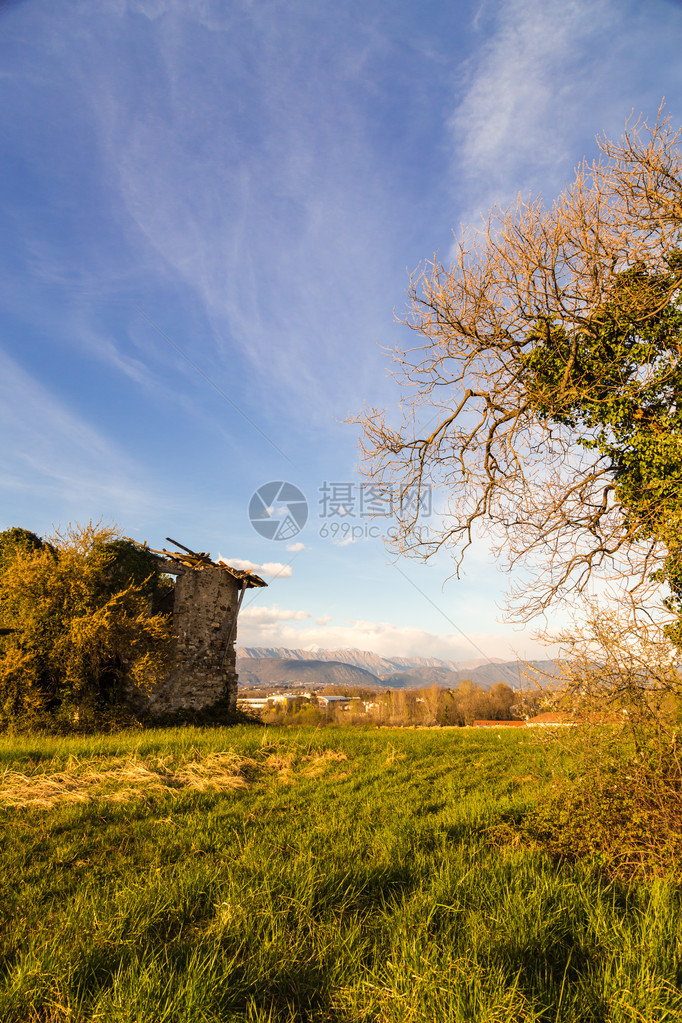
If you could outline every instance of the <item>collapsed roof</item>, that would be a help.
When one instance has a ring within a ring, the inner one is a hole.
[[[196,570],[201,570],[207,567],[219,568],[227,572],[238,581],[243,589],[268,586],[266,582],[253,572],[237,569],[229,565],[221,558],[217,563],[211,559],[210,553],[195,552],[169,537],[165,540],[181,549],[181,552],[163,549],[159,550],[149,547],[146,541],[141,542],[125,537],[131,542],[164,560],[164,570],[172,574],[181,574],[185,569]]]

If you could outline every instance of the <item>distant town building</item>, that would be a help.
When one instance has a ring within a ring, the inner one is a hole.
[[[488,720],[482,719],[473,721],[473,727],[526,727],[527,723],[525,720]]]
[[[350,702],[350,698],[348,697],[337,695],[322,695],[318,694],[317,697],[318,702],[322,707],[338,706],[342,709],[346,709]]]

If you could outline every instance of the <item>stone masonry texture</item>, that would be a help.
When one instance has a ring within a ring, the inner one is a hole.
[[[186,569],[176,577],[173,617],[173,631],[176,637],[176,657],[174,669],[167,679],[156,687],[150,696],[148,708],[153,717],[185,711],[207,710],[219,702],[235,710],[237,694],[237,678],[235,663],[236,619],[240,589],[238,581],[226,571],[218,567],[209,566],[199,569]]]

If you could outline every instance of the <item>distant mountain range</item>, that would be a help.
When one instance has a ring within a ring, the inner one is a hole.
[[[554,661],[506,662],[499,659],[462,662],[445,661],[435,658],[385,658],[371,652],[356,650],[316,651],[279,648],[237,648],[237,667],[240,685],[245,688],[260,688],[282,683],[294,685],[341,685],[371,688],[421,688],[435,684],[447,688],[453,688],[468,679],[485,690],[502,681],[513,688],[526,688],[533,685],[534,672],[530,679],[523,677],[528,665],[539,671],[538,681],[542,683],[542,676],[554,677],[559,671]]]
[[[372,652],[355,649],[325,650],[317,649],[296,649],[260,647],[254,648],[238,647],[236,653],[239,658],[284,658],[288,660],[309,661],[332,661],[353,665],[371,672],[379,677],[406,670],[431,667],[458,670],[474,668],[491,662],[486,658],[457,662],[435,658],[415,657],[383,657]],[[504,663],[499,659],[492,659],[492,663]]]
[[[468,679],[486,691],[500,681],[515,689],[528,689],[537,684],[545,686],[560,673],[558,667],[552,660],[537,660],[528,662],[515,660],[507,662],[485,662],[475,667],[456,670],[415,668],[393,674],[385,680],[386,686],[394,688],[421,688],[435,684],[448,688],[453,688]]]
[[[335,685],[361,687],[373,689],[386,687],[376,675],[358,666],[341,662],[306,659],[302,660],[279,657],[246,658],[237,657],[237,669],[240,686],[246,688],[257,688],[285,683],[290,685],[315,687],[325,685]]]

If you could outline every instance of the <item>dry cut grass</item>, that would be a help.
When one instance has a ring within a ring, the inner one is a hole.
[[[0,776],[0,807],[48,809],[61,805],[96,801],[125,802],[186,790],[212,792],[242,789],[257,779],[271,777],[284,784],[293,784],[297,773],[307,776],[317,776],[327,773],[331,766],[348,758],[338,750],[327,749],[303,756],[296,751],[277,751],[258,757],[241,756],[232,751],[214,752],[181,762],[172,756],[148,758],[133,754],[122,758],[96,758],[83,761],[71,757],[65,769],[26,774],[6,769]]]

